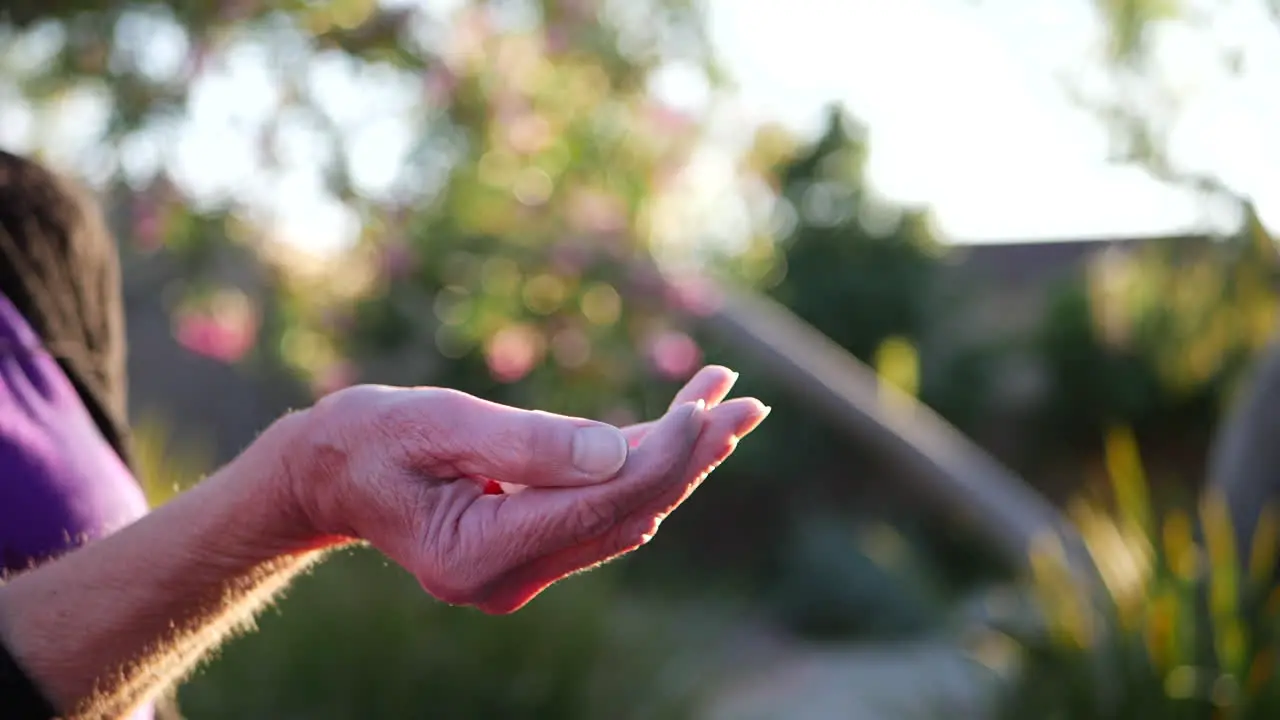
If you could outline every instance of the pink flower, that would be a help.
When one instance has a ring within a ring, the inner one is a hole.
[[[133,219],[133,236],[136,244],[146,252],[152,252],[159,249],[163,244],[163,224],[160,211],[157,202],[141,193],[135,196],[132,209]]]
[[[568,221],[573,230],[590,235],[613,234],[625,230],[628,221],[627,210],[623,199],[615,194],[595,189],[582,188],[576,191],[571,198],[568,209]]]
[[[180,317],[175,334],[177,342],[186,349],[197,354],[227,363],[233,363],[242,359],[253,346],[257,330],[256,323],[234,323],[210,314],[198,313],[189,313]]]
[[[243,358],[253,346],[257,336],[259,325],[258,313],[247,296],[237,291],[222,291],[214,297],[206,309],[180,311],[176,319],[175,338],[181,346],[195,353],[228,363],[236,362]]]
[[[693,339],[685,333],[677,331],[666,331],[657,336],[651,344],[649,353],[651,361],[658,372],[665,377],[672,380],[682,380],[690,378],[702,361],[702,351]]]
[[[494,36],[489,8],[473,6],[465,10],[453,27],[453,35],[447,41],[446,57],[452,65],[467,67],[482,62],[485,57],[486,47]]]
[[[694,278],[679,279],[667,282],[666,295],[668,304],[674,309],[700,317],[706,317],[716,313],[722,301],[719,292],[714,285],[708,282]]]
[[[530,113],[529,100],[510,86],[501,85],[492,89],[489,95],[489,102],[495,127],[494,131],[495,137],[501,140],[509,140],[508,136],[503,132],[506,128],[518,122]]]
[[[665,136],[677,135],[691,129],[696,126],[694,119],[687,113],[681,111],[659,102],[651,102],[647,108],[647,120],[658,134]]]
[[[508,143],[512,149],[518,153],[527,154],[534,154],[546,148],[554,136],[549,122],[542,116],[535,113],[527,113],[511,120],[506,130]]]
[[[570,30],[562,24],[558,23],[547,25],[545,44],[546,52],[550,55],[557,55],[566,52],[570,47],[572,34]]]
[[[651,190],[658,191],[669,189],[679,180],[685,167],[685,163],[667,160],[659,163],[652,174],[651,185]]]
[[[459,83],[457,76],[447,66],[438,65],[424,73],[423,80],[424,90],[428,100],[433,106],[444,106],[451,103],[457,90]]]
[[[525,325],[511,325],[501,330],[490,339],[486,347],[486,360],[492,376],[501,382],[510,383],[518,381],[527,375],[541,359],[543,349],[540,336],[531,328]]]

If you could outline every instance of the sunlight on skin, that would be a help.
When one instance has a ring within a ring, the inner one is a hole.
[[[719,406],[729,394],[737,380],[739,374],[719,366],[709,366],[699,371],[672,400],[668,409],[673,409],[683,404],[702,400],[707,410],[711,410]],[[656,421],[649,421],[623,427],[623,434],[631,448],[636,448],[646,436]],[[495,483],[505,494],[515,494],[528,488],[524,486],[505,482],[489,481]]]

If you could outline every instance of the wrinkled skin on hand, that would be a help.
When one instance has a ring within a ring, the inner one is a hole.
[[[428,593],[448,603],[471,605],[491,614],[514,612],[555,581],[636,549],[654,536],[660,525],[767,415],[768,409],[754,398],[725,399],[738,376],[726,368],[711,365],[698,373],[676,397],[665,417],[619,430],[603,423],[499,405],[456,391],[437,388],[352,387],[329,396],[307,412],[304,446],[290,456],[287,475],[311,538],[364,539],[413,574]],[[492,480],[523,491],[494,493]]]

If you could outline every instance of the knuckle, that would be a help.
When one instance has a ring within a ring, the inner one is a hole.
[[[572,429],[567,421],[541,411],[518,411],[517,421],[506,425],[510,425],[510,435],[501,439],[512,453],[513,459],[528,470],[551,469],[562,469],[565,463],[569,463]]]
[[[370,432],[374,435],[393,434],[396,421],[396,409],[395,394],[387,391],[391,388],[377,385],[360,385],[341,390],[321,398],[310,410],[335,436],[342,436],[351,441],[362,439]]]
[[[368,386],[352,386],[327,395],[319,399],[309,410],[312,415],[330,422],[347,420],[354,413],[364,411],[368,394]]]
[[[522,421],[514,423],[500,431],[492,440],[498,447],[493,448],[509,458],[513,464],[520,468],[531,469],[546,457],[548,451],[546,425],[537,414],[522,415]]]
[[[428,457],[434,461],[450,461],[458,448],[452,438],[460,424],[459,420],[466,411],[466,395],[459,391],[442,388],[424,388],[403,394],[394,402],[383,407],[377,417],[375,424],[380,433],[422,459]]]
[[[432,387],[418,390],[421,401],[428,410],[449,415],[461,413],[466,409],[466,405],[471,398],[468,394],[456,389],[450,388]]]
[[[417,427],[448,428],[447,418],[457,418],[464,410],[464,394],[459,391],[441,388],[428,388],[407,393],[403,396],[403,401],[390,404],[382,413],[382,419],[391,425],[403,428]]]

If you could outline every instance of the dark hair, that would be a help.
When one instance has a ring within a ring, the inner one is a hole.
[[[98,203],[87,189],[30,160],[0,150],[0,291],[16,306],[60,364],[108,442],[128,465],[127,385],[125,361],[126,345],[118,250]]]

